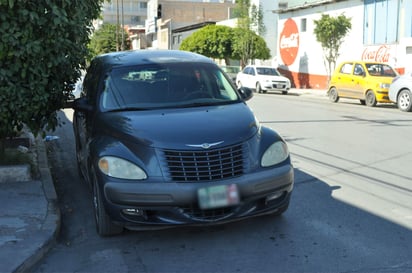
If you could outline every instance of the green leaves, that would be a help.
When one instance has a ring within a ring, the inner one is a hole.
[[[89,48],[92,54],[90,57],[90,60],[93,56],[105,53],[112,52],[117,50],[117,48],[121,49],[121,41],[122,35],[124,39],[123,43],[126,50],[130,48],[130,41],[127,32],[123,29],[119,28],[119,30],[115,24],[104,23],[98,30],[94,32],[89,44]],[[119,41],[117,46],[116,41]],[[118,31],[117,34],[116,36],[116,31]],[[123,36],[122,34],[123,31]]]
[[[255,58],[264,59],[270,59],[270,51],[266,45],[266,42],[259,36],[251,30],[238,28],[231,28],[226,26],[216,25],[209,25],[195,32],[190,36],[183,40],[180,49],[183,50],[195,52],[212,58],[225,59],[227,65],[229,59],[247,60]]]
[[[102,0],[75,1],[65,0],[41,0],[33,1],[11,0],[0,0],[0,139],[14,135],[15,129],[25,124],[36,134],[48,129],[53,129],[58,125],[57,112],[61,108],[74,84],[80,76],[81,69],[85,67],[85,58],[88,54],[89,33],[92,26],[92,20],[99,15]]]
[[[351,19],[344,16],[343,14],[336,17],[332,17],[327,14],[322,14],[320,20],[314,20],[315,26],[314,33],[318,42],[320,43],[324,52],[324,56],[327,64],[326,68],[329,76],[335,67],[336,61],[339,56],[340,47],[342,43],[344,38],[350,30],[352,26],[351,23]]]

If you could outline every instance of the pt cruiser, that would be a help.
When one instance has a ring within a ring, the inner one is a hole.
[[[244,88],[237,90],[229,77],[209,58],[189,52],[166,50],[142,50],[111,53],[98,56],[91,62],[84,80],[81,96],[70,105],[74,108],[73,124],[75,136],[77,161],[80,173],[91,189],[97,231],[99,235],[104,236],[120,233],[125,228],[133,230],[156,229],[188,225],[208,225],[221,224],[254,216],[270,214],[281,215],[288,207],[294,182],[294,172],[287,145],[280,135],[271,129],[261,126],[246,103],[253,93],[250,89]]]

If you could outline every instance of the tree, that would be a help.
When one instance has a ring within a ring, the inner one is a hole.
[[[345,37],[351,28],[351,19],[344,16],[345,15],[340,15],[336,18],[332,17],[327,14],[322,14],[321,19],[318,20],[314,20],[315,26],[314,33],[318,42],[320,42],[323,50],[324,56],[325,66],[329,79],[331,74],[335,68],[337,59],[340,53],[340,47]]]
[[[236,6],[234,10],[234,14],[238,19],[238,23],[237,27],[241,29],[245,34],[237,33],[242,35],[237,37],[236,48],[240,58],[242,67],[246,65],[250,60],[255,58],[253,54],[262,48],[253,48],[256,46],[261,47],[261,44],[257,44],[253,41],[256,40],[256,36],[252,32],[252,31],[260,35],[262,35],[267,31],[263,23],[263,13],[260,7],[250,3],[250,0],[236,0]],[[264,53],[262,59],[270,59],[270,52],[268,49],[268,54]]]
[[[14,135],[23,128],[26,124],[36,136],[41,131],[44,135],[46,130],[54,130],[58,124],[57,112],[69,97],[73,85],[81,75],[81,71],[85,66],[85,58],[88,53],[87,45],[92,27],[92,20],[98,18],[103,0],[74,1],[70,0],[42,0],[32,1],[10,0],[0,0],[0,147],[0,153],[4,148],[3,140]]]
[[[92,58],[97,55],[101,54],[115,51],[120,47],[121,41],[119,41],[119,44],[116,44],[117,41],[116,36],[117,25],[114,24],[104,23],[99,29],[94,32],[92,36],[89,44],[89,48],[91,55],[90,57]],[[125,49],[130,49],[130,41],[127,32],[123,29],[120,30],[123,31],[123,35],[118,36],[124,37],[123,44],[125,45]]]
[[[191,51],[213,58],[220,59],[224,59],[226,64],[230,65],[230,59],[242,60],[245,64],[248,59],[266,59],[270,58],[270,51],[267,46],[265,41],[259,36],[251,30],[246,30],[239,28],[232,28],[225,26],[210,25],[200,29],[182,41],[180,48],[182,50]]]
[[[234,28],[234,35],[232,45],[232,58],[241,60],[242,67],[250,61],[248,60],[257,59],[266,60],[271,57],[269,48],[268,48],[264,39],[251,30],[247,30],[240,28]]]
[[[232,56],[232,45],[233,29],[229,27],[225,26],[217,25],[208,25],[195,32],[191,35],[182,41],[182,44],[180,45],[180,49],[183,50],[195,52],[209,57],[219,59],[224,59],[227,65],[231,62],[229,61]]]

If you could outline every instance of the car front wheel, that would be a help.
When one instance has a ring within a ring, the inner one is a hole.
[[[259,81],[256,85],[256,92],[258,93],[262,93],[262,89],[260,84]]]
[[[337,88],[331,88],[329,91],[329,99],[330,101],[335,103],[338,102],[339,98],[338,93],[336,89]]]
[[[376,97],[373,91],[369,90],[366,94],[365,101],[367,106],[372,107],[376,106],[377,102]]]
[[[412,111],[412,104],[411,99],[412,95],[411,91],[406,89],[407,90],[402,90],[399,94],[398,98],[397,103],[398,108],[402,111],[408,112]]]
[[[94,170],[92,170],[93,182],[93,204],[97,233],[101,236],[108,236],[112,235],[119,234],[123,231],[123,227],[113,224],[109,216],[106,212],[104,206],[101,193]]]

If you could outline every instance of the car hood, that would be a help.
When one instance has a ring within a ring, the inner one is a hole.
[[[101,135],[110,136],[124,143],[129,142],[158,148],[177,149],[193,149],[193,147],[199,147],[204,144],[216,144],[216,146],[226,146],[245,141],[253,136],[258,130],[258,123],[249,107],[244,103],[238,103],[229,105],[189,108],[135,111],[111,112],[101,113],[96,121],[95,127]]]

